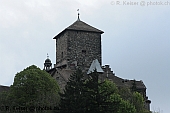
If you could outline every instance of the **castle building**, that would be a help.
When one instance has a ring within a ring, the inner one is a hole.
[[[102,62],[101,43],[101,34],[104,33],[104,32],[94,27],[93,27],[82,21],[80,19],[78,13],[78,19],[71,25],[65,29],[53,38],[54,39],[56,40],[56,64],[54,64],[54,68],[48,68],[52,65],[47,65],[47,59],[50,64],[52,62],[47,58],[44,64],[44,68],[47,72],[51,74],[51,75],[58,83],[61,89],[65,89],[64,88],[70,76],[75,70],[78,67],[84,71],[87,76],[91,70],[92,72],[95,67],[99,73],[100,72],[99,80],[103,80],[108,79],[114,82],[117,86],[118,87],[132,87],[132,85],[135,81],[137,91],[142,94],[145,100],[145,105],[146,109],[150,110],[150,104],[151,102],[146,95],[146,87],[143,82],[144,81],[129,80],[121,78],[115,75],[109,66],[110,65],[106,65],[102,66]]]
[[[78,20],[68,27],[61,32],[52,39],[55,39],[56,41],[56,63],[55,67],[65,67],[66,69],[70,69],[73,67],[77,66],[83,69],[85,68],[89,68],[91,63],[94,59],[98,59],[101,65],[101,34],[104,33],[104,32],[93,27],[80,20],[78,16]]]
[[[10,87],[8,86],[6,86],[0,85],[0,93],[4,91],[9,91]]]

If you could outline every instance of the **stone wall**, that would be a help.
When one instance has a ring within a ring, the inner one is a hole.
[[[67,30],[57,40],[56,45],[57,43],[56,53],[57,58],[56,59],[57,63],[65,61],[67,62],[67,68],[74,66],[72,65],[77,66],[83,69],[85,68],[89,68],[91,64],[94,59],[98,59],[98,60],[101,65],[101,34],[99,33],[90,32],[80,31],[69,31]]]
[[[87,32],[79,31],[69,31],[68,34],[68,53],[67,51],[68,59],[68,65],[69,65],[74,62],[77,61],[77,66],[84,67],[90,67],[91,63],[94,59],[98,59],[101,65],[101,37],[100,33]]]
[[[65,59],[66,59],[67,55],[67,38],[68,34],[67,36],[68,33],[66,32],[64,33],[60,36],[60,37],[56,39],[56,64],[59,63]]]
[[[67,85],[67,79],[66,81],[62,75],[63,74],[57,71],[56,72],[53,77],[57,82],[59,86],[61,91],[63,91],[63,88],[64,90],[66,83]]]

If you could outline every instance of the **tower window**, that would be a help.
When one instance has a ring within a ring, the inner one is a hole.
[[[58,77],[57,75],[56,80],[59,80],[59,76]]]
[[[82,53],[85,54],[86,54],[86,50],[82,50]]]
[[[63,51],[61,54],[61,58],[63,58]]]

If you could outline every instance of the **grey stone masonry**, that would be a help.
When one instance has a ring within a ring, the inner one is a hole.
[[[77,25],[80,29],[81,27],[80,25],[85,25],[83,26],[83,30],[73,29],[66,29],[53,38],[56,39],[56,62],[55,67],[60,67],[68,69],[73,69],[76,67],[78,67],[82,69],[88,69],[90,66],[93,60],[98,59],[98,60],[101,66],[102,65],[101,54],[101,34],[104,32],[98,31],[97,32],[96,27],[94,32],[93,30],[94,28],[81,21],[76,21],[73,25],[77,27]],[[88,28],[88,30],[84,29],[87,28]],[[90,31],[91,29],[92,31]]]
[[[101,63],[101,37],[100,33],[89,32],[79,31],[67,31],[69,32],[68,43],[68,49],[67,53],[68,57],[67,57],[68,62],[68,66],[72,65],[72,63],[77,62],[77,66],[80,67],[85,67],[89,68],[91,64],[91,62],[95,59],[99,59],[100,65]]]

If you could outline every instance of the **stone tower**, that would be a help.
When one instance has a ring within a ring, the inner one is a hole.
[[[56,62],[55,67],[46,71],[56,80],[59,85],[61,90],[63,90],[69,79],[70,75],[74,73],[76,68],[76,67],[80,67],[84,72],[84,76],[89,76],[86,74],[88,74],[94,71],[95,68],[100,74],[98,78],[102,81],[106,79],[113,81],[116,85],[117,87],[121,88],[126,87],[130,88],[133,86],[134,80],[130,80],[121,78],[115,75],[109,66],[110,65],[106,65],[101,67],[102,63],[101,52],[101,34],[104,33],[104,32],[93,27],[80,20],[78,14],[78,19],[71,25],[65,29],[53,38],[54,39],[56,40]],[[145,102],[145,108],[149,110],[150,110],[150,104],[151,102],[146,95],[146,87],[143,82],[144,81],[135,81],[136,86],[136,90],[143,95]]]
[[[93,27],[87,24],[79,19],[79,13],[78,15],[78,19],[71,25],[65,29],[53,38],[54,39],[56,39],[56,62],[55,67],[61,68],[72,69],[76,69],[74,68],[79,67],[82,69],[88,69],[94,59],[98,59],[98,60],[101,66],[102,65],[101,54],[101,34],[104,33],[104,32]]]

